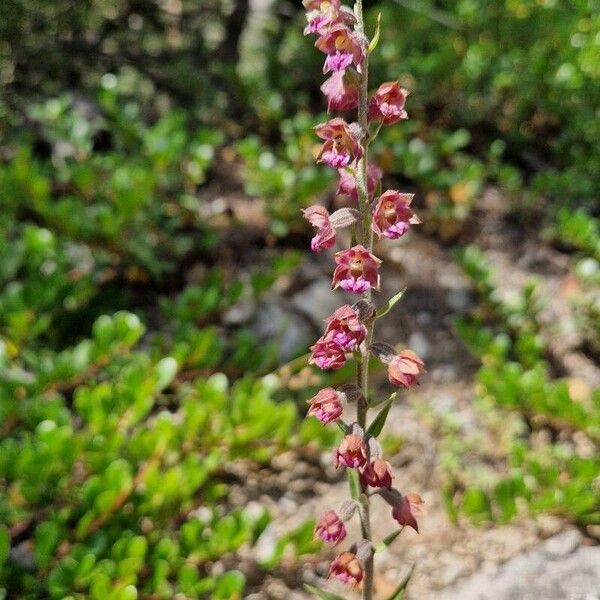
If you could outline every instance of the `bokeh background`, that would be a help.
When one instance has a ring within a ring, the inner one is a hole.
[[[349,372],[326,376],[306,368],[306,347],[320,334],[322,320],[345,299],[330,294],[331,256],[309,256],[310,229],[299,213],[306,204],[340,205],[332,172],[315,165],[314,124],[326,118],[320,93],[322,57],[304,36],[301,2],[281,0],[2,0],[0,9],[0,598],[304,600],[303,583],[322,585],[331,551],[312,541],[313,518],[346,496],[344,477],[331,468],[330,449],[338,434],[305,417],[305,400],[321,385],[342,383]],[[469,584],[502,600],[502,580],[529,582],[522,598],[551,598],[599,589],[600,474],[600,4],[598,0],[386,0],[367,2],[368,31],[382,12],[382,37],[371,62],[374,83],[398,78],[409,91],[409,121],[385,130],[373,147],[388,186],[416,193],[415,209],[425,223],[400,241],[376,249],[385,262],[383,299],[407,286],[405,298],[379,327],[380,339],[407,344],[424,357],[429,369],[419,389],[401,397],[382,436],[402,491],[421,493],[429,507],[419,535],[408,531],[378,557],[377,598],[385,598],[416,563],[407,598],[468,598]],[[378,509],[375,530],[381,536],[392,531],[389,515]],[[381,375],[373,393],[385,393]]]

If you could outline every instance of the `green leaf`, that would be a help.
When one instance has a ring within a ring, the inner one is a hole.
[[[378,44],[380,36],[381,16],[381,11],[378,15],[377,20],[376,29],[373,37],[369,45],[368,52],[370,53],[374,51]]]
[[[385,424],[390,409],[396,396],[396,393],[393,393],[388,400],[384,406],[380,411],[377,416],[370,425],[367,432],[370,436],[376,437],[380,434]]]
[[[10,550],[11,543],[11,539],[10,534],[7,528],[3,524],[0,528],[0,566],[6,562],[8,558]]]
[[[305,590],[310,592],[319,598],[323,600],[344,600],[343,598],[337,595],[327,592],[321,590],[315,587],[305,584],[304,586]]]
[[[235,570],[227,572],[222,576],[219,579],[212,597],[216,600],[239,600],[242,596],[246,584],[246,580],[244,576],[241,572]]]
[[[155,391],[162,391],[171,384],[178,370],[178,363],[173,357],[165,357],[158,362],[155,367],[155,372],[157,376],[157,381],[155,387]]]
[[[387,314],[394,306],[403,296],[406,290],[406,287],[396,294],[389,299],[377,312],[375,319],[380,318]]]
[[[386,537],[377,545],[375,551],[378,552],[382,552],[389,547],[402,532],[404,528],[404,526],[399,529]]]
[[[398,587],[391,596],[389,596],[387,600],[402,600],[404,597],[406,589],[411,578],[414,570],[414,564],[407,574]]]

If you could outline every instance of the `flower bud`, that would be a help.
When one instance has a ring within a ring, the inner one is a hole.
[[[346,529],[344,524],[335,511],[330,510],[323,514],[319,520],[315,528],[315,535],[328,543],[336,544],[342,541],[347,535]]]
[[[388,365],[388,378],[390,383],[407,388],[411,387],[417,383],[417,376],[425,370],[423,361],[411,350],[405,349],[391,359]]]
[[[342,553],[333,560],[330,566],[329,575],[334,577],[343,582],[351,585],[355,587],[364,579],[364,568],[354,553],[348,551]]]
[[[321,390],[312,398],[309,401],[310,406],[308,414],[314,416],[320,421],[325,424],[338,420],[342,414],[343,410],[340,394],[330,386]]]

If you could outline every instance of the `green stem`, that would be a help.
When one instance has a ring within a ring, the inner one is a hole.
[[[367,182],[368,147],[368,43],[365,47],[365,57],[360,78],[359,93],[358,122],[363,132],[361,143],[363,155],[358,164],[356,175],[356,183],[359,208],[362,219],[362,242],[372,253],[373,239],[371,231],[371,222],[372,218],[368,195]],[[356,383],[362,390],[364,399],[357,403],[357,422],[366,432],[367,426],[369,359],[369,355],[367,351],[357,357],[356,366]],[[360,501],[360,509],[361,531],[363,539],[371,541],[370,507],[369,500],[366,494],[361,494]],[[373,586],[374,564],[372,555],[365,563],[365,575],[363,584],[362,595],[363,600],[373,600]],[[356,30],[361,38],[365,38],[363,10],[363,0],[356,0],[354,9],[357,22]],[[367,324],[366,349],[370,345],[373,335],[374,320]],[[369,290],[362,296],[366,301],[371,301],[371,291]]]

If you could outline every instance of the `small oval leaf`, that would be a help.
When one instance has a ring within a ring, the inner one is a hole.
[[[388,400],[384,406],[380,411],[377,416],[370,425],[368,429],[368,434],[373,437],[377,437],[381,432],[385,424],[390,409],[396,396],[396,393],[393,393]]]
[[[387,314],[394,306],[403,296],[406,290],[406,287],[392,297],[378,310],[376,314],[376,318],[380,318]]]

